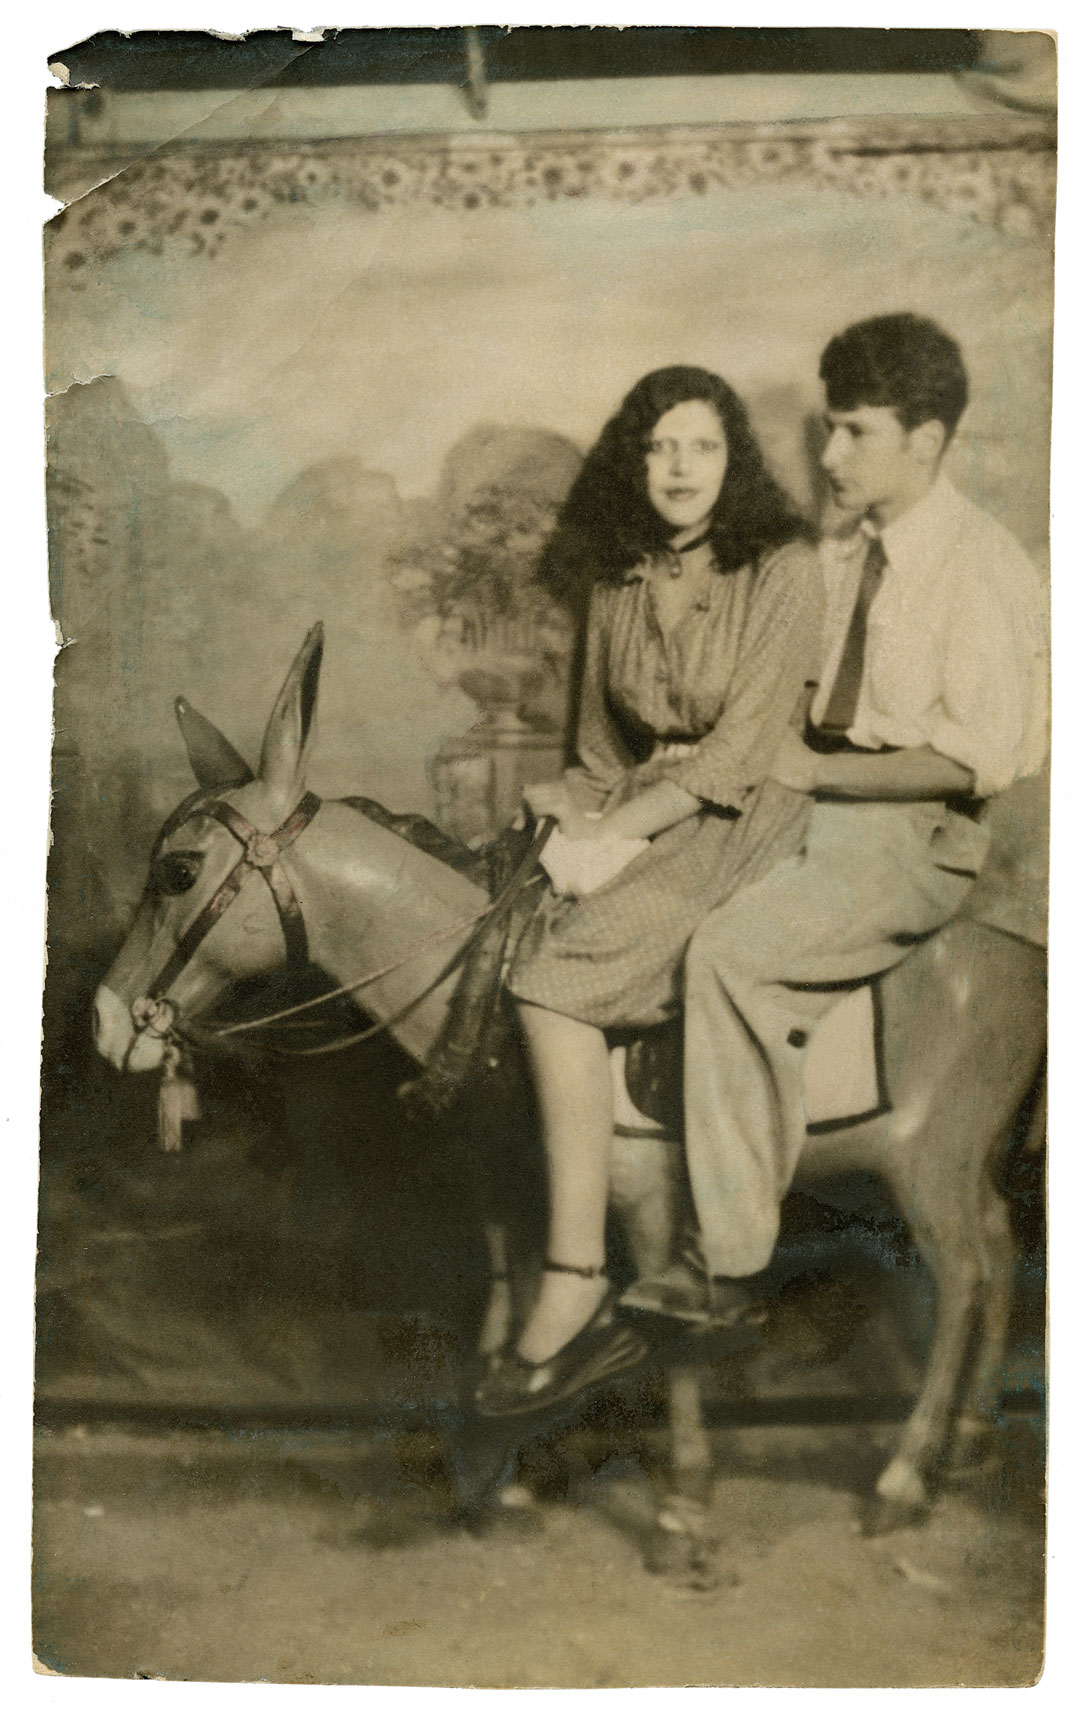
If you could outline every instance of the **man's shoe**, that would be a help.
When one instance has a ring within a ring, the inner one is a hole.
[[[696,1249],[689,1248],[664,1271],[637,1280],[620,1296],[619,1307],[626,1312],[676,1320],[705,1330],[760,1325],[767,1318],[767,1309],[752,1289],[750,1280],[708,1275],[703,1260]]]
[[[566,1403],[584,1391],[637,1369],[649,1356],[652,1346],[644,1334],[616,1320],[614,1291],[609,1291],[586,1326],[554,1355],[543,1362],[532,1363],[510,1350],[495,1360],[476,1389],[473,1405],[482,1417],[496,1419],[526,1416]]]

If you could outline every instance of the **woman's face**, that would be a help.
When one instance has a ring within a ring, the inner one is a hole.
[[[705,529],[719,498],[728,462],[728,449],[724,429],[714,406],[703,400],[688,400],[675,405],[658,419],[646,443],[646,485],[648,497],[658,516],[679,534]]]

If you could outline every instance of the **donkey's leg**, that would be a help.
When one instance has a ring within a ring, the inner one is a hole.
[[[484,1221],[483,1230],[489,1263],[489,1291],[477,1345],[478,1358],[482,1367],[490,1366],[512,1338],[536,1292],[540,1262],[521,1259],[521,1248],[512,1248],[509,1224],[489,1218]],[[497,1485],[485,1495],[484,1506],[493,1503],[512,1511],[527,1511],[536,1503],[532,1488],[521,1476],[514,1440],[503,1429],[473,1428],[474,1441],[492,1453],[488,1462],[499,1470]]]
[[[988,1167],[983,1195],[984,1301],[982,1330],[974,1364],[966,1385],[955,1425],[949,1467],[959,1473],[984,1461],[994,1452],[994,1436],[1000,1425],[1000,1406],[1018,1246],[1013,1228],[1011,1199],[1000,1192]],[[1019,1162],[1024,1164],[1044,1150],[1046,1138],[1046,1080],[1043,1072],[1033,1093],[1028,1093],[1028,1113],[1022,1137],[1011,1131],[1012,1144],[1023,1148]]]
[[[934,1280],[937,1306],[934,1338],[921,1393],[893,1458],[878,1481],[879,1528],[926,1508],[928,1473],[943,1451],[971,1352],[977,1317],[983,1317],[983,1349],[976,1364],[987,1394],[996,1391],[1008,1311],[1008,1215],[991,1185],[993,1169],[1004,1151],[1020,1101],[1037,1074],[1044,1044],[1044,967],[1040,950],[961,918],[903,963],[884,983],[888,988],[886,1060],[895,1109],[882,1131],[880,1163]]]
[[[928,1475],[946,1441],[977,1317],[982,1276],[978,1250],[978,1208],[970,1187],[957,1186],[952,1195],[939,1182],[933,1202],[924,1201],[918,1183],[918,1166],[925,1177],[947,1168],[947,1161],[925,1151],[925,1141],[907,1175],[895,1174],[890,1178],[917,1247],[933,1278],[936,1305],[933,1340],[922,1387],[895,1454],[875,1484],[875,1504],[866,1521],[867,1533],[885,1533],[922,1518],[929,1506]],[[931,1202],[940,1219],[935,1225],[926,1209]]]
[[[489,1291],[477,1345],[478,1354],[482,1362],[497,1354],[509,1341],[515,1324],[515,1305],[510,1265],[507,1227],[505,1223],[489,1220],[482,1225],[489,1262]]]
[[[981,1208],[982,1319],[977,1349],[954,1425],[949,1465],[957,1469],[969,1468],[987,1458],[998,1419],[1012,1297],[1015,1248],[1008,1203],[994,1185],[988,1168],[984,1175]]]
[[[517,1330],[536,1287],[539,1262],[524,1248],[511,1215],[519,1189],[494,1171],[491,1158],[471,1136],[458,1140],[461,1170],[470,1185],[488,1261],[488,1293],[475,1346],[475,1361],[482,1372],[490,1367]],[[520,1510],[532,1504],[531,1492],[519,1482],[516,1439],[502,1427],[481,1422],[466,1401],[465,1412],[449,1433],[447,1450],[457,1498],[457,1518],[472,1531],[480,1531],[498,1507]],[[471,1396],[471,1381],[467,1381],[467,1394]]]
[[[701,1368],[687,1365],[668,1370],[670,1462],[665,1485],[658,1495],[655,1523],[646,1551],[646,1567],[654,1573],[699,1590],[711,1590],[726,1579],[717,1562],[717,1537],[710,1520],[713,1473],[710,1446],[702,1415]]]
[[[702,1412],[700,1368],[690,1366],[672,1367],[668,1373],[669,1461],[657,1494],[655,1527],[645,1554],[648,1569],[700,1588],[714,1586],[713,1549],[707,1515],[712,1483],[711,1454]],[[658,1135],[617,1133],[614,1146],[612,1193],[639,1276],[662,1270],[670,1263],[684,1214],[686,1197],[681,1143]],[[618,1115],[621,1097],[617,1070],[616,1099]]]
[[[490,1522],[496,1506],[511,1510],[522,1510],[533,1504],[531,1493],[519,1482],[516,1444],[503,1428],[485,1423],[466,1409],[465,1416],[454,1425],[446,1444],[456,1498],[456,1519],[474,1533]],[[489,1368],[512,1335],[518,1320],[515,1275],[512,1271],[508,1224],[486,1215],[482,1227],[489,1265],[489,1289],[476,1349],[476,1358],[481,1369]]]
[[[671,1259],[684,1208],[682,1144],[659,1134],[641,1132],[630,1134],[617,1127],[613,1144],[611,1172],[611,1200],[621,1221],[635,1269],[647,1271],[662,1270]]]

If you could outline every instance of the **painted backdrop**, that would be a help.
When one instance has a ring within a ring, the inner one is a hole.
[[[137,1209],[136,1232],[159,1239],[171,1224],[197,1226],[184,1257],[276,1236],[313,1265],[315,1300],[333,1279],[349,1308],[450,1306],[464,1271],[429,1207],[447,1192],[413,1164],[367,1158],[358,1193],[355,1141],[282,1148],[288,1096],[224,1093],[207,1126],[195,1216],[191,1188],[152,1163],[148,1102],[91,1065],[83,1010],[141,889],[145,856],[157,822],[190,786],[171,701],[181,691],[254,756],[273,694],[308,625],[322,617],[328,638],[313,788],[436,813],[467,838],[480,836],[493,806],[470,808],[467,772],[445,786],[458,742],[486,712],[483,667],[527,659],[511,691],[547,769],[558,762],[573,619],[531,581],[539,551],[583,452],[626,390],[647,369],[680,361],[719,370],[745,395],[774,467],[806,506],[815,506],[816,361],[825,340],[852,319],[895,308],[930,313],[958,336],[971,366],[973,404],[949,457],[954,480],[1010,526],[1041,563],[1047,534],[1052,200],[1052,142],[1036,120],[990,117],[507,137],[165,146],[75,201],[48,232],[49,495],[54,610],[64,645],[57,662],[55,835],[51,879],[43,1256],[53,1315],[45,1321],[46,1373],[67,1390],[123,1389],[152,1394],[325,1392],[335,1364],[311,1333],[281,1361],[281,1306],[263,1375],[249,1324],[242,1361],[197,1307],[179,1333],[177,1303],[130,1244],[110,1255],[102,1213]],[[124,1310],[158,1292],[173,1325],[160,1342]],[[205,1186],[212,1172],[248,1202],[227,1220]]]

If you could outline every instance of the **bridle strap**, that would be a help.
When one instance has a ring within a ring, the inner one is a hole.
[[[276,906],[284,937],[287,965],[298,968],[308,964],[308,943],[301,909],[291,882],[280,862],[279,854],[295,840],[312,820],[322,803],[317,795],[306,793],[286,820],[274,832],[261,832],[225,801],[203,801],[198,794],[168,820],[157,845],[198,812],[222,824],[245,848],[242,856],[182,936],[147,994],[151,1000],[163,999],[196,950],[255,872],[263,874]]]
[[[321,805],[320,797],[308,792],[284,822],[270,835],[259,832],[225,802],[211,801],[204,810],[225,825],[246,849],[241,865],[263,872],[275,902],[285,941],[287,965],[298,968],[307,965],[309,957],[306,930],[301,909],[291,882],[278,859],[280,852],[291,844],[309,824]]]
[[[335,999],[361,991],[390,973],[397,971],[436,944],[468,931],[468,936],[438,973],[394,1012],[357,1033],[327,1043],[302,1048],[290,1047],[289,1054],[306,1057],[327,1054],[355,1046],[395,1027],[434,992],[469,958],[481,937],[487,934],[494,920],[516,901],[519,892],[539,874],[534,865],[556,823],[552,816],[541,817],[524,856],[498,894],[481,912],[458,924],[425,937],[389,963],[319,995],[255,1020],[243,1021],[200,1030],[190,1022],[178,1025],[169,1009],[159,1036],[173,1036],[201,1049],[222,1049],[221,1041],[239,1033],[248,1033],[309,1011]],[[151,1018],[148,1030],[156,1030]]]

